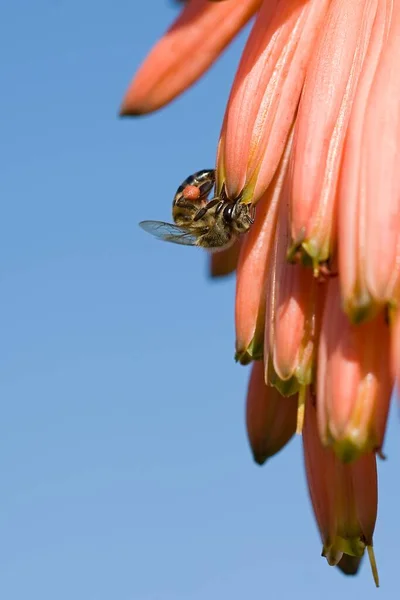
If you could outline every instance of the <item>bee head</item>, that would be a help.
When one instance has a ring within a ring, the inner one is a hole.
[[[239,234],[247,232],[252,224],[254,223],[255,211],[255,207],[250,204],[243,204],[239,201],[234,202],[226,206],[223,213],[227,212],[226,218],[231,220],[233,228]]]

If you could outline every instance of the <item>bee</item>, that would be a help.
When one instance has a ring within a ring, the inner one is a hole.
[[[215,170],[207,169],[195,173],[186,178],[178,188],[175,194],[172,205],[172,216],[175,224],[158,221],[143,221],[139,224],[145,231],[162,240],[182,245],[197,246],[214,251],[230,246],[238,236],[248,231],[250,227],[254,222],[255,208],[250,205],[240,203],[240,198],[233,201],[228,198],[223,188],[220,196],[207,199],[215,184]]]

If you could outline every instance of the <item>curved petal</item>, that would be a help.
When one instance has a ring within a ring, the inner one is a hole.
[[[333,249],[336,217],[336,191],[343,146],[351,109],[376,14],[378,0],[333,0],[323,26],[322,34],[317,43],[308,68],[304,88],[299,106],[292,157],[291,198],[291,232],[293,243],[301,246],[316,264],[327,261]]]
[[[209,273],[212,278],[221,278],[232,274],[236,270],[240,252],[242,242],[238,239],[229,247],[218,252],[213,252],[209,258]]]
[[[278,453],[288,442],[296,432],[297,412],[297,396],[287,397],[281,396],[277,390],[266,385],[264,381],[264,370],[262,361],[257,361],[253,364],[249,383],[246,404],[246,422],[248,438],[255,462],[261,465],[269,458]]]
[[[184,7],[180,15],[172,26],[153,48],[137,72],[126,93],[120,111],[121,116],[137,116],[155,111],[166,105],[196,81],[213,63],[238,32],[248,21],[258,9],[261,0],[230,0],[229,2],[213,3],[206,0],[190,0]]]
[[[217,174],[217,189],[225,182],[228,195],[232,199],[241,196],[244,203],[257,203],[269,185],[279,164],[296,112],[309,58],[312,53],[315,40],[330,0],[269,0],[263,3],[245,48],[228,103],[221,135],[221,144],[218,155]]]

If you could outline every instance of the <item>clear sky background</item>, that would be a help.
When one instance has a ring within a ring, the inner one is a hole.
[[[321,545],[308,500],[299,439],[262,469],[252,463],[244,428],[244,403],[248,371],[234,363],[233,279],[215,283],[207,279],[206,258],[201,250],[159,243],[136,226],[141,219],[169,219],[172,196],[181,180],[198,169],[212,167],[225,104],[245,36],[241,36],[202,82],[161,113],[138,120],[118,120],[117,110],[131,76],[152,45],[177,12],[169,0],[6,0],[0,3],[1,90],[0,97],[1,288],[0,549],[0,596],[5,600],[222,600],[317,598],[356,594],[365,599],[393,597],[399,586],[400,427],[397,409],[392,411],[386,450],[389,460],[380,464],[380,503],[375,545],[382,587],[377,593],[367,563],[357,578],[346,578],[320,558]]]

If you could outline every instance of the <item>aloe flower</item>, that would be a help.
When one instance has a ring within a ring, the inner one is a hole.
[[[377,458],[382,456],[387,417],[394,383],[400,379],[400,109],[400,0],[189,0],[181,6],[181,15],[149,54],[130,85],[122,103],[121,114],[127,116],[152,112],[167,104],[202,75],[250,18],[255,18],[232,85],[216,151],[216,196],[224,188],[230,200],[257,206],[255,224],[233,247],[211,257],[210,275],[217,277],[236,271],[236,360],[244,365],[253,362],[246,405],[247,432],[253,455],[258,464],[280,451],[296,429],[303,435],[304,455],[309,490],[327,561],[347,574],[355,574],[366,549],[377,586],[378,578],[372,547],[377,508]],[[293,407],[297,401],[298,411],[295,425]]]

